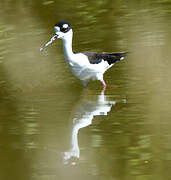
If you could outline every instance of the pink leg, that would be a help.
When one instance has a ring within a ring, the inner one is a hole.
[[[105,89],[107,85],[106,84],[104,80],[101,81],[104,87]]]
[[[104,93],[106,89],[106,84],[104,80],[101,81],[104,87],[103,86],[103,91],[102,92]]]

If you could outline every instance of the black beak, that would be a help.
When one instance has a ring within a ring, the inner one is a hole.
[[[57,39],[58,35],[56,33],[45,45],[40,48],[40,51],[43,51],[44,49],[45,48],[55,40]]]

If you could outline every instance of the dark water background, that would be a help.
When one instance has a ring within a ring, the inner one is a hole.
[[[107,1],[101,0],[96,1],[84,0],[80,1],[30,0],[0,0],[0,135],[0,180],[78,180],[82,179],[97,180],[149,180],[153,179],[160,180],[171,180],[171,172],[171,77],[171,0],[161,0],[127,1],[121,0]],[[70,22],[74,31],[73,50],[78,51],[123,51],[127,50],[131,52],[125,61],[119,62],[105,74],[104,78],[108,85],[105,93],[101,92],[103,86],[98,82],[91,82],[84,91],[81,84],[69,71],[64,59],[60,39],[47,48],[42,54],[39,49],[53,34],[53,25],[60,19],[65,19]]]

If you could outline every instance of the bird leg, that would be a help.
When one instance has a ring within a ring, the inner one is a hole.
[[[104,87],[105,89],[107,85],[106,84],[104,80],[101,81]]]
[[[104,93],[106,89],[106,85],[107,86],[104,80],[101,81],[103,85],[103,89],[102,92]]]

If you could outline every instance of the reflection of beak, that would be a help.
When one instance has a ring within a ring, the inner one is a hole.
[[[40,51],[43,51],[44,49],[45,48],[55,40],[57,39],[58,35],[56,33],[45,45],[40,48]]]

